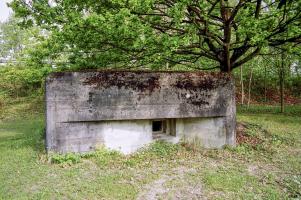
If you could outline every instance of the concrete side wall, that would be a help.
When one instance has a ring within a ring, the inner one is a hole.
[[[56,130],[55,138],[52,138],[52,143],[51,150],[62,153],[71,152],[86,152],[95,150],[97,147],[104,146],[112,150],[117,150],[122,152],[126,154],[131,153],[144,146],[152,142],[152,129],[150,120],[138,120],[134,121],[113,121],[91,122],[62,123],[56,123]]]
[[[206,148],[220,148],[226,144],[227,144],[227,133],[225,119],[224,117],[217,117],[215,118],[201,118],[181,119],[177,119],[177,125],[176,129],[177,131],[177,135],[182,136],[180,137],[184,138],[185,142],[192,143],[196,143]]]
[[[86,152],[95,150],[97,147],[104,146],[112,150],[117,150],[125,154],[128,154],[134,152],[148,144],[149,144],[153,141],[152,128],[152,120],[135,120],[131,121],[112,121],[90,122],[62,123],[57,123],[55,131],[56,131],[55,137],[52,141],[52,150],[63,153],[70,152]],[[216,118],[199,118],[177,119],[175,120],[176,126],[176,132],[175,136],[169,136],[167,140],[172,142],[179,141],[179,138],[183,138],[186,142],[193,143],[197,143],[206,148],[219,148],[227,144],[227,132],[226,117],[218,117]]]

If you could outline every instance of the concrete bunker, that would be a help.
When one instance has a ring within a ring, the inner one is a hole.
[[[63,153],[70,152],[85,152],[95,150],[99,145],[126,153],[131,153],[155,140],[160,139],[175,143],[184,137],[187,142],[197,141],[207,148],[219,148],[225,145],[235,145],[235,106],[234,83],[230,75],[222,73],[186,72],[121,71],[87,71],[83,72],[59,72],[50,74],[46,80],[46,120],[47,124],[46,133],[46,150]]]

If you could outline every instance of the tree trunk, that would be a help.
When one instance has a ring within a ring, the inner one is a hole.
[[[245,104],[244,103],[244,95],[245,97],[244,93],[244,89],[243,76],[243,70],[241,65],[240,68],[240,76],[241,90],[241,105]]]
[[[285,79],[284,74],[284,53],[282,53],[281,58],[281,62],[280,75],[279,79],[280,78],[279,82],[280,84],[280,99],[281,113],[285,112],[284,111],[284,77]]]
[[[231,73],[228,71],[228,68],[226,64],[221,62],[220,61],[220,66],[219,67],[221,72],[227,73]]]
[[[266,104],[267,100],[267,82],[266,77],[267,79],[267,73],[266,66],[265,64],[264,73],[264,101]]]
[[[249,109],[251,94],[251,86],[252,80],[253,68],[252,66],[250,73],[249,84],[248,88],[249,86],[248,91],[248,102],[247,105]]]

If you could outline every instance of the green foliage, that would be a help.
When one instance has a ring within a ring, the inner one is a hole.
[[[149,148],[150,153],[151,153],[161,157],[170,156],[170,155],[175,153],[179,150],[179,146],[177,145],[176,145],[162,141],[160,141],[153,143]]]
[[[7,66],[9,67],[4,67],[0,68],[0,92],[1,92],[12,97],[27,96],[31,94],[34,90],[39,90],[42,88],[45,76],[52,70],[48,68],[41,68],[19,67],[13,67]]]
[[[99,1],[57,1],[53,3],[35,0],[30,3],[22,0],[13,0],[10,4],[16,15],[22,19],[21,25],[28,27],[35,25],[47,31],[48,35],[45,39],[43,48],[47,49],[42,60],[54,62],[57,67],[74,68],[132,68],[136,67],[161,69],[165,67],[170,68],[186,65],[194,69],[198,69],[220,67],[221,70],[226,71],[225,67],[229,60],[231,70],[250,60],[267,47],[271,46],[276,47],[289,43],[296,42],[301,37],[300,20],[300,5],[300,1],[292,1],[289,6],[279,9],[277,3],[268,1],[261,5],[257,6],[258,1],[222,1],[214,3],[210,1],[193,1],[189,0],[167,2],[159,0],[139,1],[135,0],[125,1],[121,0]],[[291,45],[288,49],[294,49]]]
[[[81,156],[78,154],[70,153],[66,153],[68,154],[55,154],[51,156],[51,162],[53,163],[65,165],[70,165],[75,164],[80,162],[80,160]]]
[[[34,47],[38,41],[41,36],[40,35],[39,29],[36,27],[32,27],[25,29],[22,28],[18,26],[20,20],[13,15],[9,17],[8,21],[0,23],[0,54],[1,62],[4,58],[7,62],[11,62],[15,63],[19,62],[24,63],[27,57],[26,54],[27,49],[29,49],[34,48]]]

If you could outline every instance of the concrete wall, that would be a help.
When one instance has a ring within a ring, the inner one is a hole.
[[[85,152],[92,151],[99,147],[104,146],[110,149],[120,151],[126,154],[131,153],[151,142],[152,142],[152,129],[150,120],[136,120],[132,121],[113,121],[91,122],[60,123],[57,124],[55,129],[56,137],[52,142],[52,148],[59,152],[63,153],[70,152]]]
[[[176,132],[190,138],[198,137],[202,139],[205,147],[219,147],[225,144],[235,145],[235,109],[234,82],[228,74],[212,73],[168,72],[129,72],[99,71],[97,72],[76,72],[54,73],[49,76],[46,81],[46,115],[47,121],[46,136],[47,150],[61,152],[81,152],[93,150],[99,145],[103,144],[111,149],[120,149],[126,153],[131,152],[144,145],[152,141],[151,124],[151,119],[182,119],[177,121],[177,128],[182,131]]]
[[[152,120],[134,120],[132,121],[127,120],[123,121],[113,121],[91,122],[59,123],[56,128],[57,137],[53,146],[57,151],[62,153],[71,152],[86,152],[95,150],[99,147],[104,146],[112,150],[117,150],[125,154],[128,154],[134,152],[143,147],[149,144],[153,141],[152,128]],[[180,138],[183,138],[185,142],[197,143],[206,148],[219,148],[226,144],[226,127],[224,122],[225,118],[221,117],[215,118],[198,118],[176,119],[176,129],[175,136],[170,136],[163,139],[173,143],[178,142]]]
[[[177,136],[184,138],[185,142],[192,143],[197,143],[201,146],[202,146],[206,148],[219,148],[226,144],[227,143],[225,119],[224,117],[217,117],[215,118],[199,118],[177,119],[177,124],[176,128],[177,132]]]

